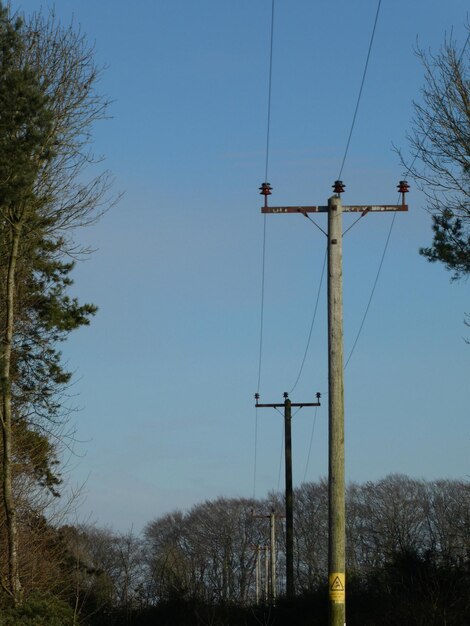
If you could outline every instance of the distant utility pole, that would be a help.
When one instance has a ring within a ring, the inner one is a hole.
[[[255,598],[256,604],[259,604],[260,599],[261,577],[261,552],[264,550],[266,558],[267,553],[267,547],[262,545],[257,544],[252,546],[256,554],[255,563]],[[266,566],[265,579],[265,596],[267,601],[268,594],[268,590],[267,583],[268,579],[267,570]],[[267,564],[267,557],[265,561]]]
[[[329,626],[345,626],[346,622],[345,601],[346,597],[345,562],[345,493],[344,448],[343,319],[342,292],[342,212],[357,212],[363,215],[372,212],[408,211],[408,207],[405,203],[405,194],[410,189],[406,181],[400,181],[398,189],[402,196],[402,205],[378,205],[342,206],[341,195],[344,191],[344,184],[340,181],[335,181],[333,187],[335,195],[330,198],[327,206],[293,206],[269,207],[267,200],[272,188],[268,182],[263,183],[260,189],[265,198],[265,203],[261,212],[274,214],[299,213],[307,217],[307,213],[328,213],[328,333],[329,369],[328,373],[329,383],[329,575],[328,579],[330,608],[329,615]]]
[[[270,601],[273,605],[276,599],[276,549],[275,528],[276,514],[273,508],[269,515],[254,515],[253,511],[251,515],[255,518],[264,519],[269,518],[270,524],[270,577],[268,574],[268,558],[267,553],[268,549],[266,546],[266,558],[265,562],[266,568],[265,580],[266,586],[266,599]],[[269,586],[269,594],[268,591],[268,578],[270,583]]]
[[[292,598],[294,595],[294,572],[293,549],[293,491],[292,468],[292,449],[291,426],[292,415],[291,411],[292,407],[320,406],[320,393],[316,393],[317,403],[292,403],[288,397],[288,393],[284,392],[284,404],[261,404],[258,402],[259,398],[259,394],[255,393],[256,405],[257,408],[275,408],[284,407],[285,441],[285,505],[286,527],[286,592],[288,597]]]

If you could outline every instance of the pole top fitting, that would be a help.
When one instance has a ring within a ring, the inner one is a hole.
[[[407,181],[405,180],[401,180],[403,181],[399,181],[399,183],[397,186],[399,192],[401,193],[405,193],[409,192],[409,185]]]
[[[288,398],[288,394],[289,393],[285,392],[284,391],[283,396],[286,400]]]
[[[340,194],[344,192],[345,190],[345,184],[340,180],[336,180],[332,186],[335,194]]]
[[[409,192],[409,185],[407,181],[405,180],[401,180],[403,181],[399,181],[399,183],[397,186],[398,190],[402,195],[402,205],[406,204],[405,203],[405,194]]]
[[[271,195],[272,189],[272,188],[270,184],[271,183],[265,182],[261,184],[260,191],[260,195],[264,195],[265,198],[265,202],[264,206],[267,207],[268,205],[268,196]]]

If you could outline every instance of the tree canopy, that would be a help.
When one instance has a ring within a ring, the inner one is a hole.
[[[467,26],[468,34],[464,47],[460,49],[452,39],[446,41],[438,53],[417,50],[424,68],[425,78],[421,100],[414,103],[414,115],[411,132],[408,138],[412,156],[411,163],[404,162],[409,173],[426,196],[427,208],[432,217],[433,239],[431,246],[421,248],[420,253],[431,262],[440,262],[451,272],[453,279],[461,279],[470,273],[470,43],[470,26]]]

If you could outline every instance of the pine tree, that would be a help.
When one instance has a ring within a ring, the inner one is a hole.
[[[57,450],[50,433],[64,416],[62,393],[72,376],[63,366],[58,346],[75,329],[89,322],[96,309],[94,305],[81,303],[68,295],[74,263],[70,261],[70,252],[78,253],[72,238],[73,228],[94,222],[105,207],[109,179],[105,172],[87,181],[83,172],[93,160],[87,149],[92,123],[105,115],[107,102],[94,92],[93,85],[99,73],[93,62],[92,53],[82,35],[57,23],[53,14],[45,18],[40,12],[27,21],[11,18],[9,11],[0,4],[0,409],[2,440],[1,482],[8,550],[7,577],[3,586],[15,605],[22,602],[22,586],[19,565],[18,513],[15,501],[15,481],[22,472],[54,495],[58,495]]]

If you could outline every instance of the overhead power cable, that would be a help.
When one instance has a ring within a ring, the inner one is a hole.
[[[308,470],[310,459],[312,446],[316,423],[318,407],[315,407],[314,419],[313,421],[310,438],[308,452],[305,469],[303,479],[303,483],[304,481],[305,483]]]
[[[265,182],[267,182],[268,175],[271,110],[272,78],[274,30],[274,20],[275,0],[272,0],[269,57],[268,88],[267,119],[266,144],[265,169]],[[258,367],[257,394],[260,390],[262,363],[263,343],[264,309],[265,273],[266,243],[266,215],[264,215],[263,228],[262,263],[261,290],[260,323],[259,353],[258,358]],[[253,498],[255,498],[256,492],[258,432],[258,409],[255,407],[254,463],[253,476]]]
[[[369,46],[362,78],[351,125],[339,173],[338,180],[341,180],[343,170],[347,156],[355,124],[360,103],[368,67],[378,19],[381,5],[381,0],[379,0],[377,7],[373,28],[369,44]]]
[[[386,239],[383,252],[380,260],[379,265],[368,302],[355,339],[352,347],[345,364],[344,369],[346,369],[358,342],[360,336],[362,332],[366,318],[368,314],[378,281],[386,254],[393,229],[395,223],[396,213],[394,213]],[[469,32],[458,59],[459,64],[470,41],[470,32]],[[431,131],[437,116],[437,112],[432,119],[428,127],[425,135],[422,142],[424,142],[429,135]],[[410,165],[405,168],[404,178],[411,171],[418,157],[416,153]],[[451,84],[451,80],[449,80],[442,98],[443,100]],[[359,220],[357,220],[346,230],[344,234],[354,226]]]
[[[271,22],[270,43],[269,66],[268,93],[267,120],[266,147],[265,177],[265,182],[268,182],[269,149],[270,137],[271,108],[272,84],[273,51],[274,31],[274,22],[275,0],[272,0],[271,13]]]
[[[270,128],[271,112],[272,75],[273,57],[274,21],[275,0],[272,0],[271,21],[270,38],[268,92],[267,117],[266,146],[265,167],[265,182],[267,182],[268,175],[269,159]],[[262,268],[261,293],[260,329],[258,369],[257,394],[260,390],[262,358],[263,338],[264,306],[265,268],[266,244],[266,216],[264,214],[263,233]]]
[[[298,374],[293,386],[289,392],[290,395],[293,392],[297,385],[300,379],[305,363],[306,359],[309,349],[314,325],[316,318],[321,290],[325,271],[327,255],[327,249],[325,251],[319,284],[312,318],[306,346],[303,357]]]
[[[368,67],[377,24],[381,5],[381,0],[379,0],[376,12],[366,60],[354,113],[340,170],[338,180],[340,180],[348,152],[355,124],[360,103]],[[301,376],[310,344],[312,332],[316,315],[321,286],[322,284],[327,254],[325,253],[321,278],[311,325],[304,354],[298,375],[292,388],[290,394],[295,389]],[[325,231],[305,213],[304,215],[318,228],[326,235]],[[362,214],[355,223],[346,230],[350,230],[363,216]]]
[[[348,365],[356,346],[363,329],[364,325],[377,285],[382,268],[388,246],[395,221],[396,217],[396,213],[394,213],[387,236],[379,265],[368,302],[365,311],[358,331],[352,347],[343,369],[346,369]]]

